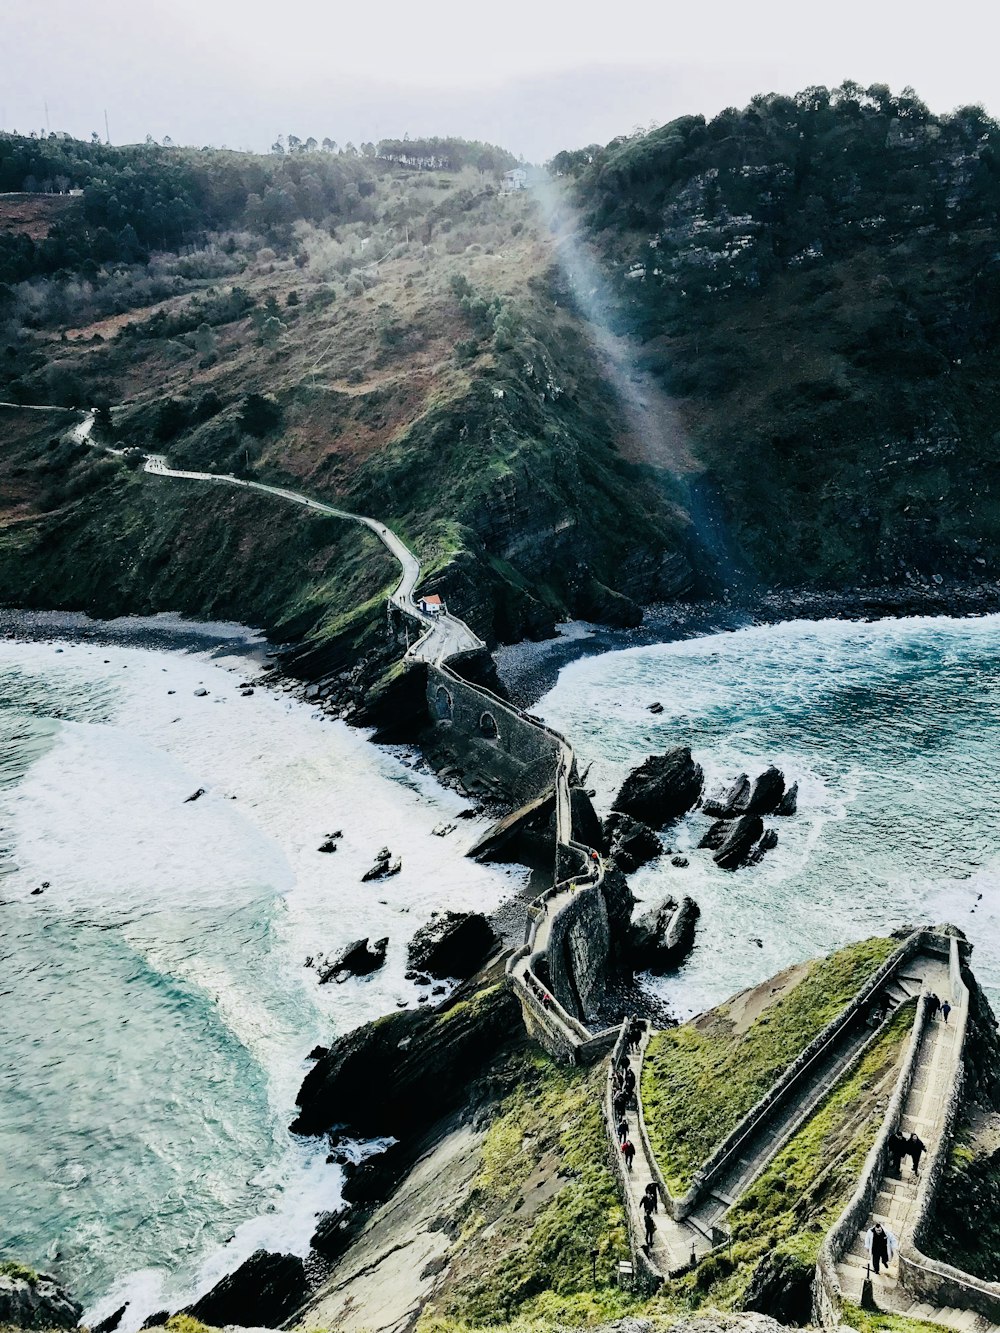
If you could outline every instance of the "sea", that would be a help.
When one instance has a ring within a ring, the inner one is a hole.
[[[261,672],[262,640],[237,626],[192,626],[162,618],[109,626],[39,617],[5,625],[0,665],[0,1254],[55,1273],[83,1302],[89,1323],[128,1303],[124,1333],[152,1312],[192,1300],[259,1247],[305,1255],[317,1215],[340,1204],[342,1175],[321,1140],[298,1140],[287,1131],[311,1046],[427,994],[405,979],[407,939],[438,909],[495,910],[527,891],[523,868],[476,865],[463,855],[485,820],[458,820],[467,803],[423,770],[415,753],[385,748],[284,692],[239,689]],[[771,819],[780,841],[758,866],[721,872],[697,845],[708,819],[696,811],[663,834],[686,868],[665,857],[632,876],[632,889],[645,904],[688,892],[702,907],[695,951],[677,974],[641,979],[652,999],[684,1018],[791,964],[863,936],[923,922],[954,922],[973,939],[975,971],[995,1003],[1000,996],[1000,618],[791,622],[600,653],[571,662],[533,709],[571,737],[603,811],[631,767],[671,744],[690,745],[711,786],[776,763],[800,789],[797,815]],[[305,960],[362,936],[390,938],[387,967],[367,978],[323,986]],[[404,862],[394,879],[362,885],[360,877],[384,844]],[[385,1144],[357,1141],[357,1159]],[[336,854],[317,850],[339,830]]]
[[[428,994],[404,978],[408,938],[440,909],[492,911],[525,888],[522,868],[480,866],[463,855],[487,821],[456,818],[469,804],[421,769],[415,754],[375,747],[364,734],[285,694],[258,687],[246,698],[238,688],[261,674],[260,640],[236,626],[193,626],[158,618],[102,628],[76,618],[58,638],[36,617],[28,635],[0,640],[0,1254],[57,1275],[85,1306],[85,1322],[95,1322],[127,1302],[125,1333],[157,1309],[172,1308],[204,1291],[259,1247],[305,1255],[318,1214],[341,1204],[342,1170],[326,1162],[326,1141],[298,1139],[287,1132],[310,1049],[358,1025]],[[368,978],[322,985],[306,960],[362,937],[389,937],[387,964]],[[402,858],[402,872],[385,882],[360,882],[382,845]],[[377,1141],[350,1145],[355,1160],[386,1145]],[[338,831],[335,854],[317,850]]]

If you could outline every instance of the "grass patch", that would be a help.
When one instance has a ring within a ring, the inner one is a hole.
[[[814,964],[796,987],[767,1008],[744,1034],[736,1035],[723,1007],[708,1027],[688,1025],[659,1034],[651,1041],[643,1069],[642,1096],[651,1142],[672,1193],[683,1194],[699,1166],[754,1105],[792,1061],[843,1008],[864,981],[898,945],[898,941],[876,938],[853,944]]]
[[[457,1225],[462,1228],[451,1259],[449,1280],[434,1307],[427,1308],[418,1326],[421,1333],[514,1322],[527,1329],[534,1320],[575,1325],[616,1317],[635,1309],[637,1301],[612,1284],[618,1260],[629,1256],[623,1211],[608,1160],[600,1098],[605,1072],[602,1066],[583,1071],[557,1066],[537,1051],[521,1056],[512,1091],[485,1137],[480,1167]]]
[[[37,1284],[39,1274],[33,1269],[15,1261],[0,1261],[0,1276],[28,1282],[32,1286]]]
[[[854,1191],[863,1164],[882,1124],[876,1110],[894,1083],[913,1023],[914,1003],[902,1005],[850,1075],[843,1079],[727,1215],[733,1241],[730,1247],[706,1258],[695,1270],[675,1283],[665,1298],[674,1304],[679,1300],[696,1308],[706,1304],[728,1309],[743,1309],[748,1288],[760,1264],[781,1272],[785,1280],[810,1284],[822,1241]],[[665,1299],[657,1295],[652,1305]]]
[[[901,1315],[867,1311],[856,1305],[845,1301],[842,1305],[843,1322],[861,1333],[940,1333],[941,1326]]]

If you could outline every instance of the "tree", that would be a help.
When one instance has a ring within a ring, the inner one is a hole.
[[[280,403],[271,395],[263,395],[255,392],[248,395],[244,400],[240,416],[240,429],[256,438],[260,438],[280,428],[284,419]]]
[[[322,141],[322,150],[327,153],[334,153],[337,149],[337,142],[326,136]]]
[[[208,323],[203,321],[198,327],[194,336],[194,345],[196,351],[203,362],[215,357],[216,349],[216,340],[212,328]]]
[[[285,324],[276,316],[269,316],[262,322],[260,333],[260,340],[263,347],[273,349],[278,346],[282,336],[286,330]]]
[[[316,151],[318,147],[318,143],[315,137],[310,136],[306,139],[304,147],[305,151],[311,153]]]

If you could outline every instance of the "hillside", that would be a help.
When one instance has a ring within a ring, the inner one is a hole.
[[[647,134],[557,156],[552,166],[563,175],[613,281],[608,317],[643,342],[642,360],[676,401],[696,451],[722,495],[733,532],[765,583],[840,587],[868,580],[921,584],[934,575],[981,581],[1000,556],[1000,518],[994,498],[1000,377],[1000,257],[995,246],[1000,194],[1000,128],[975,106],[944,117],[932,115],[913,92],[845,83],[840,89],[810,88],[793,98],[763,94],[741,111],[730,108],[712,120],[688,116]]]
[[[1000,381],[1000,266],[994,246],[1000,191],[997,126],[975,108],[936,118],[912,94],[845,86],[762,98],[707,122],[695,116],[611,144],[557,155],[554,179],[508,195],[498,188],[509,154],[462,140],[389,141],[344,153],[300,143],[267,156],[0,137],[0,185],[84,191],[43,239],[0,228],[0,397],[24,403],[104,404],[99,439],[166,451],[174,464],[293,484],[349,508],[382,516],[416,549],[435,589],[491,643],[547,634],[566,615],[632,626],[647,603],[800,587],[849,593],[868,582],[909,589],[917,602],[943,580],[986,584],[1000,556],[1000,512],[993,497]],[[0,567],[7,602],[116,612],[128,608],[233,615],[348,656],[376,633],[386,569],[350,537],[315,536],[309,518],[214,496],[190,523],[185,498],[126,468],[67,458],[40,436],[0,459]]]

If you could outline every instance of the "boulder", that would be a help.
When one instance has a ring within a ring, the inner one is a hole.
[[[733,821],[723,825],[725,835],[713,853],[713,860],[721,869],[736,870],[750,861],[754,851],[763,834],[763,824],[759,815],[747,813],[740,816]]]
[[[362,877],[362,882],[369,882],[373,880],[380,880],[399,873],[402,867],[401,859],[391,860],[391,854],[387,852],[384,856],[380,853],[374,864]]]
[[[616,862],[613,861],[606,866],[602,887],[602,891],[608,915],[610,940],[613,953],[617,960],[622,961],[627,951],[628,932],[636,900],[624,875]]]
[[[204,1323],[220,1328],[226,1325],[277,1328],[301,1306],[308,1292],[303,1260],[296,1256],[260,1250],[183,1312]]]
[[[612,813],[603,823],[603,845],[617,866],[625,873],[630,873],[663,853],[664,846],[657,834],[646,824],[622,813]]]
[[[777,809],[784,795],[785,790],[784,777],[781,771],[774,766],[770,766],[754,780],[746,800],[740,804],[740,813],[763,815],[773,814]]]
[[[789,786],[782,797],[774,812],[777,816],[789,817],[795,815],[797,811],[798,781]]]
[[[750,782],[748,775],[743,772],[730,786],[720,788],[705,797],[702,808],[706,814],[719,819],[730,819],[740,812],[749,796]]]
[[[689,862],[688,858],[682,855],[676,855],[671,858],[671,865],[677,868],[686,868],[689,866]]]
[[[319,1135],[339,1125],[368,1136],[387,1134],[409,1140],[467,1095],[467,1085],[496,1051],[498,1043],[521,1029],[520,1007],[512,990],[502,983],[473,995],[467,1002],[440,1011],[400,1010],[335,1039],[329,1052],[306,1074],[298,1096],[299,1115],[291,1127],[296,1134]]]
[[[702,836],[698,844],[699,849],[717,850],[725,839],[730,830],[730,825],[725,819],[717,819]]]
[[[353,1238],[353,1230],[349,1224],[350,1208],[342,1207],[332,1211],[321,1214],[317,1221],[316,1229],[310,1240],[310,1246],[327,1259],[333,1259],[339,1257]]]
[[[678,967],[691,951],[694,942],[696,922],[700,913],[697,905],[691,897],[684,896],[679,904],[669,897],[662,904],[642,914],[631,926],[629,936],[629,956],[634,969],[661,972]]]
[[[703,774],[701,767],[693,760],[689,746],[675,746],[661,755],[650,756],[626,778],[613,804],[614,811],[628,814],[655,829],[663,827],[668,821],[680,817],[695,806],[702,792]]]
[[[482,913],[448,911],[436,915],[414,935],[408,946],[408,960],[411,968],[427,974],[434,979],[453,978],[467,979],[475,973],[496,946],[498,939],[486,917]]]
[[[198,800],[201,796],[205,794],[205,789],[201,787],[185,799],[184,803],[190,803]]]
[[[103,1320],[98,1322],[91,1327],[91,1333],[113,1333],[118,1327],[128,1308],[128,1302],[126,1304],[118,1308]]]
[[[319,984],[326,984],[335,979],[341,981],[352,975],[366,975],[381,968],[385,964],[388,937],[381,938],[372,944],[367,937],[352,942],[333,960],[325,963],[319,975]]]
[[[664,710],[664,706],[658,701],[648,705],[648,711],[654,714],[662,714]]]
[[[52,1329],[75,1328],[83,1308],[49,1275],[38,1274],[14,1264],[9,1264],[10,1273],[4,1273],[0,1268],[0,1325],[23,1329]]]

